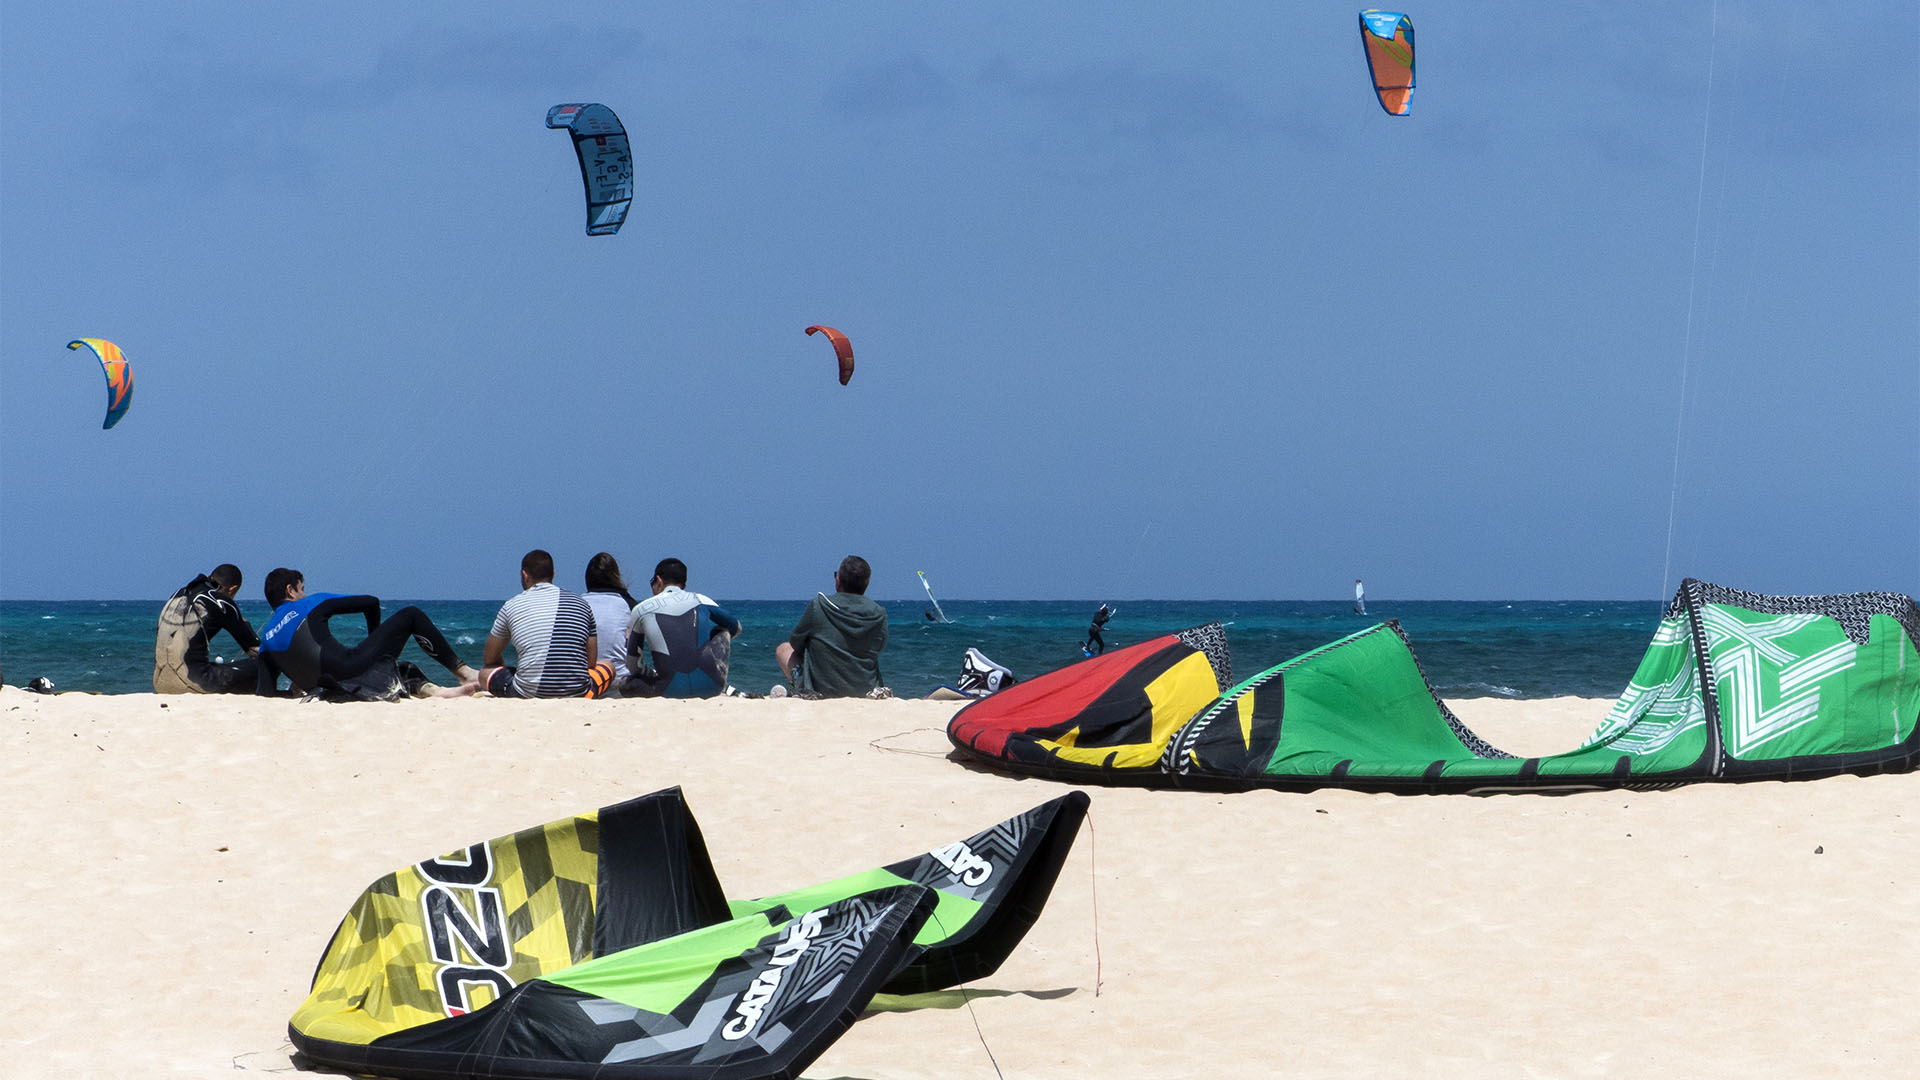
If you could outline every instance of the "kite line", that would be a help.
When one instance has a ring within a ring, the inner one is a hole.
[[[1669,511],[1661,587],[1656,599],[1664,601],[1670,597],[1669,591],[1682,443],[1686,416],[1686,399],[1690,363],[1693,350],[1693,329],[1698,281],[1698,268],[1707,158],[1711,120],[1711,104],[1717,46],[1718,0],[1712,4],[1709,56],[1699,157],[1687,310],[1684,326],[1680,386],[1670,484]]]

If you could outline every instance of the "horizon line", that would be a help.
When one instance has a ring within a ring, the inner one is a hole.
[[[1257,598],[1243,597],[1172,598],[1127,598],[1109,599],[1070,597],[1026,598],[954,598],[940,601],[944,604],[1037,604],[1041,603],[1110,604],[1200,604],[1255,603],[1351,605],[1350,598]],[[1496,597],[1486,598],[1368,597],[1368,603],[1664,603],[1670,600],[1650,597]],[[0,603],[142,603],[165,604],[170,595],[157,597],[110,598],[98,597],[60,598],[34,598],[0,597]],[[431,597],[394,595],[378,597],[384,602],[429,603],[504,603],[507,597]],[[794,597],[735,597],[721,602],[769,603],[805,603],[813,598],[809,595]],[[870,597],[878,603],[926,604],[926,600],[916,597]],[[238,602],[264,604],[264,598],[242,598]]]

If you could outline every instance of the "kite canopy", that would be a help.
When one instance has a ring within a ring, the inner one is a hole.
[[[549,110],[546,120],[547,128],[564,128],[570,132],[580,164],[587,206],[587,235],[613,235],[619,230],[627,214],[633,194],[633,163],[627,134],[615,113],[603,104],[558,104]]]
[[[90,349],[99,361],[107,384],[107,409],[102,427],[109,430],[125,415],[131,405],[133,382],[129,363],[117,345],[107,339],[83,338],[68,342],[67,349],[76,350],[84,346]]]
[[[1382,108],[1390,115],[1409,116],[1411,94],[1414,88],[1414,31],[1409,17],[1402,13],[1368,9],[1359,14],[1360,32],[1373,84]]]
[[[1566,753],[1524,759],[1499,751],[1471,731],[1432,690],[1397,622],[1379,624],[1232,683],[1219,624],[1151,640],[1035,678],[962,708],[949,724],[949,738],[960,750],[1011,772],[1097,782],[1236,789],[1337,787],[1412,792],[1611,787],[1713,781],[1806,779],[1835,774],[1908,771],[1920,760],[1920,611],[1909,597],[1885,592],[1799,598],[1753,594],[1688,579],[1677,593],[1629,686],[1598,730]],[[1218,676],[1220,693],[1204,694],[1207,674]],[[1205,644],[1218,637],[1219,657]]]
[[[796,1075],[857,1018],[875,992],[915,993],[944,988],[994,972],[1038,917],[1086,813],[1087,795],[1076,791],[938,850],[831,882],[766,898],[730,902],[723,895],[699,829],[677,787],[482,843],[396,870],[370,885],[345,916],[321,959],[309,996],[289,1022],[293,1044],[321,1065],[394,1077],[508,1076],[521,1077],[749,1078]]]
[[[839,368],[839,381],[843,386],[848,384],[854,369],[854,358],[851,344],[846,335],[833,327],[821,325],[812,325],[805,328],[805,333],[810,336],[816,333],[824,334],[832,343],[837,355]]]

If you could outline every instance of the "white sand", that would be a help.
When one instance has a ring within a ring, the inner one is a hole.
[[[807,1071],[810,1077],[993,1077],[988,1051],[1005,1077],[1721,1077],[1912,1076],[1920,1049],[1912,1006],[1920,996],[1920,778],[1900,776],[1552,796],[1437,797],[1091,789],[1093,811],[1042,919],[1001,971],[959,993],[894,1000],[860,1022]],[[946,757],[951,702],[530,702],[487,699],[337,706],[244,698],[40,696],[0,690],[7,753],[0,769],[6,880],[21,883],[0,933],[13,993],[0,1017],[0,1077],[210,1077],[291,1069],[285,1026],[338,919],[367,882],[423,856],[663,787],[683,785],[729,895],[762,895],[895,860],[959,838],[1066,790],[965,767]],[[1536,754],[1571,748],[1605,715],[1605,700],[1454,702],[1463,719],[1504,750]]]

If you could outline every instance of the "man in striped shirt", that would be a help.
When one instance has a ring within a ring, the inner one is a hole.
[[[553,585],[554,565],[551,554],[537,548],[523,557],[520,576],[523,591],[507,601],[497,615],[484,648],[482,684],[494,696],[527,698],[586,696],[595,688],[589,672],[598,653],[593,614],[586,600]],[[505,651],[510,643],[518,653],[516,666],[503,666]]]

